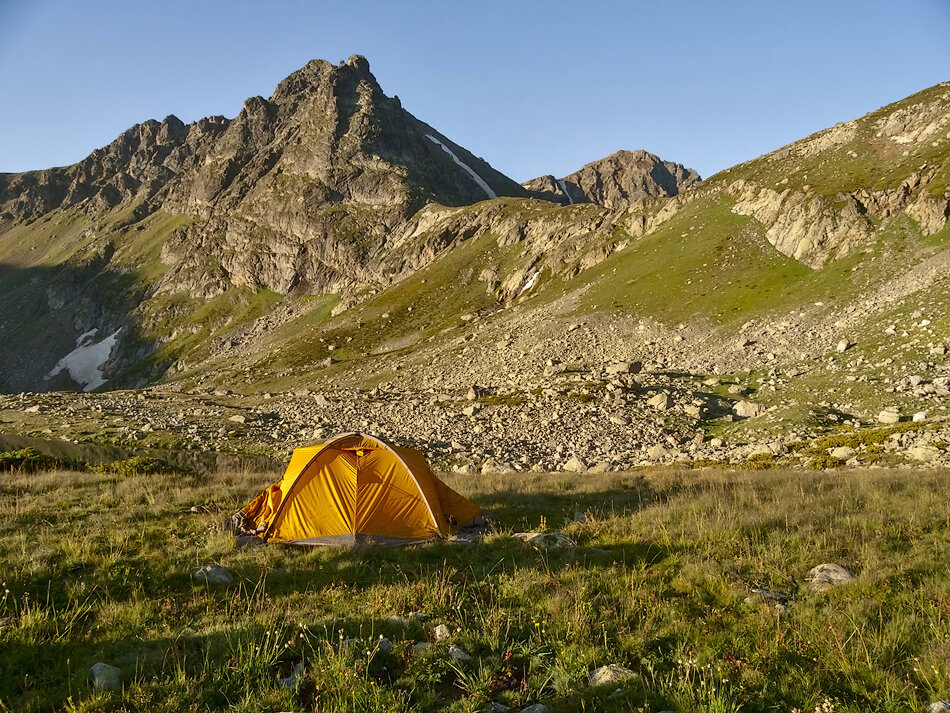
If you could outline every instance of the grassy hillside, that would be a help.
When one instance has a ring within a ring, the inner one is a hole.
[[[545,475],[451,479],[450,484],[499,516],[502,531],[472,546],[436,544],[406,549],[298,549],[273,546],[237,551],[222,522],[277,474],[221,474],[210,477],[6,472],[0,509],[0,555],[5,563],[0,600],[0,711],[268,711],[281,710],[386,711],[482,711],[491,700],[518,707],[541,701],[553,711],[788,711],[913,711],[950,694],[947,643],[950,639],[950,597],[945,564],[950,548],[946,504],[950,491],[947,472],[758,473],[657,471],[597,476]],[[803,581],[810,567],[826,562],[842,564],[857,576],[855,582],[818,594]],[[513,531],[559,529],[577,545],[562,549],[533,548],[511,537]],[[88,669],[98,661],[122,669],[122,690],[93,690]],[[591,689],[589,671],[615,663],[635,673],[627,682]],[[221,563],[236,575],[230,586],[193,582],[189,573],[208,563]],[[291,689],[279,684],[301,662],[305,673]],[[432,631],[440,623],[449,627],[449,640],[435,643]],[[473,659],[453,660],[448,646],[457,645]]]

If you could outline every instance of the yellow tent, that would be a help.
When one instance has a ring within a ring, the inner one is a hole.
[[[357,433],[348,433],[336,437],[324,444],[295,450],[282,480],[268,488],[235,515],[232,521],[238,533],[255,535],[268,542],[321,545],[326,544],[356,545],[369,543],[403,544],[451,536],[481,516],[480,508],[448,487],[433,474],[421,452],[415,449],[392,446],[377,438]]]

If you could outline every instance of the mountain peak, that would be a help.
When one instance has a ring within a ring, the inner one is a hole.
[[[581,203],[595,203],[613,210],[625,210],[649,198],[670,197],[700,182],[701,178],[696,171],[675,163],[664,161],[657,156],[642,149],[630,150],[619,150],[602,159],[587,164],[577,171],[561,179],[548,175],[527,182],[522,185],[540,198],[566,204]]]

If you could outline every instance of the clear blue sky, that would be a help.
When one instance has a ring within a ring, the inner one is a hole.
[[[697,169],[704,177],[843,120],[854,118],[950,77],[950,0],[638,1],[483,0],[479,2],[428,1],[152,0],[0,0],[0,171],[20,171],[74,163],[136,123],[174,113],[186,123],[214,113],[234,117],[247,96],[269,96],[281,79],[315,57],[336,62],[363,53],[387,95],[399,94],[404,107],[519,182],[547,173],[563,176],[620,148],[641,148]]]

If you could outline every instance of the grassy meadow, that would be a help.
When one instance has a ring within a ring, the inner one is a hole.
[[[0,474],[0,711],[486,711],[494,701],[516,709],[540,702],[556,711],[908,711],[950,696],[950,509],[950,472],[894,470],[818,472],[659,470],[605,475],[536,474],[450,477],[448,483],[497,515],[502,529],[476,545],[441,543],[402,549],[305,549],[271,546],[238,550],[223,521],[278,474],[226,473],[211,475],[12,471]],[[824,562],[843,564],[857,580],[824,593],[812,592],[804,580],[809,568]],[[537,549],[511,536],[515,532],[544,529],[568,534],[576,547]],[[589,686],[589,671],[609,663],[625,666],[637,676],[599,689]],[[88,671],[98,661],[121,668],[123,687],[96,691]],[[230,585],[192,581],[190,572],[215,562],[235,574]],[[753,587],[789,597],[785,606],[750,592]],[[281,684],[302,662],[304,674],[290,687]],[[444,623],[451,638],[436,643],[433,628]],[[471,656],[470,661],[452,658],[452,644]]]

